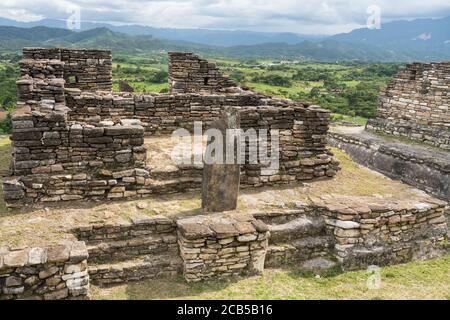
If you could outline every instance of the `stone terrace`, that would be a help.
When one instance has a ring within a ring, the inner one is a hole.
[[[238,208],[224,217],[211,215],[206,218],[214,224],[225,223],[219,237],[207,230],[195,233],[195,237],[187,236],[179,227],[192,225],[203,219],[199,191],[107,203],[99,202],[74,201],[67,203],[39,203],[30,208],[5,212],[0,217],[0,262],[9,252],[45,250],[50,246],[62,243],[84,242],[89,255],[88,264],[89,281],[99,285],[118,283],[125,281],[172,276],[183,273],[191,281],[234,274],[239,271],[260,272],[262,256],[266,268],[279,267],[294,263],[302,268],[317,264],[331,266],[340,264],[347,269],[361,268],[374,263],[381,265],[437,256],[446,250],[440,244],[447,231],[444,213],[446,204],[404,184],[389,179],[356,165],[338,149],[334,151],[343,168],[334,179],[292,185],[246,189],[240,192]],[[87,293],[84,263],[74,275],[75,283],[68,284],[75,294]],[[5,290],[11,294],[2,297],[11,298],[30,291],[28,287],[9,280]],[[72,297],[60,279],[60,292],[45,297]],[[266,239],[254,240],[257,229],[264,233],[264,224],[271,234]],[[192,246],[180,256],[178,242]],[[62,271],[49,281],[55,284],[64,274],[64,279],[70,279]],[[36,270],[45,271],[47,266],[38,265]],[[178,232],[189,238],[187,242],[181,239]],[[244,223],[228,222],[230,217]],[[256,223],[251,229],[247,222]],[[51,262],[47,267],[55,269]]]
[[[326,147],[325,141],[329,120],[329,112],[318,107],[266,96],[239,88],[220,74],[215,66],[191,54],[169,53],[169,74],[171,93],[151,95],[110,92],[111,67],[111,52],[98,50],[24,49],[24,58],[21,62],[21,77],[18,81],[18,106],[13,115],[13,149],[12,176],[3,183],[3,195],[10,206],[20,206],[26,203],[62,201],[85,199],[118,199],[181,191],[199,186],[197,171],[192,168],[183,169],[184,181],[177,184],[161,183],[159,175],[146,166],[147,154],[143,136],[150,135],[169,134],[180,128],[192,130],[195,121],[202,121],[205,129],[218,118],[224,106],[233,106],[240,110],[242,129],[266,129],[270,133],[277,129],[280,134],[280,171],[266,170],[263,165],[247,164],[242,165],[242,184],[249,186],[260,186],[310,180],[334,176],[339,168]],[[80,76],[80,70],[85,70],[88,76]]]

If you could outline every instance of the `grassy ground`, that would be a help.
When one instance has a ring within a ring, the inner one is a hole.
[[[125,79],[130,86],[132,86],[135,91],[135,92],[144,93],[159,93],[163,90],[168,90],[168,83],[157,83],[145,82],[135,81],[132,79]],[[119,88],[118,81],[114,81],[113,84],[113,91],[115,92],[119,92]]]
[[[331,115],[331,119],[332,123],[334,122],[338,122],[343,121],[348,122],[362,126],[365,126],[367,122],[367,119],[362,117],[355,116],[355,117],[333,113]]]
[[[379,132],[378,132],[373,133],[373,134],[387,140],[387,141],[404,143],[409,145],[416,146],[421,146],[433,149],[438,152],[446,152],[447,150],[437,147],[435,147],[429,144],[423,142],[419,140],[413,140],[407,137],[403,136],[395,136]]]
[[[0,135],[0,182],[3,177],[8,175],[8,171],[11,157],[11,148],[9,136],[5,135]],[[2,196],[0,196],[0,213],[6,211],[6,206]]]
[[[423,261],[388,267],[380,269],[381,281],[379,289],[370,289],[367,285],[369,274],[365,271],[349,272],[345,273],[335,270],[316,278],[313,274],[301,272],[294,268],[283,270],[266,270],[263,275],[244,279],[237,279],[230,281],[220,281],[195,284],[187,284],[181,278],[151,280],[105,288],[92,287],[93,299],[220,299],[224,300],[235,299],[377,299],[442,299],[450,300],[450,255],[436,260]]]

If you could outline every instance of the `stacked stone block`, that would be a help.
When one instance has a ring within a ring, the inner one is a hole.
[[[73,119],[89,121],[89,123],[101,123],[107,121],[114,123],[120,122],[120,115],[138,120],[145,128],[147,134],[169,134],[178,128],[193,129],[194,121],[202,121],[204,130],[209,128],[210,124],[218,118],[222,109],[227,106],[233,106],[240,110],[243,130],[253,129],[257,130],[266,129],[270,136],[271,129],[280,131],[280,150],[281,170],[278,172],[261,170],[262,165],[248,165],[243,167],[244,176],[242,182],[247,185],[255,186],[276,183],[286,183],[298,180],[308,180],[324,177],[333,177],[338,169],[338,163],[334,161],[331,154],[327,151],[325,142],[329,120],[329,112],[316,106],[300,105],[288,100],[272,99],[250,92],[244,92],[240,94],[207,94],[147,95],[111,94],[101,96],[89,94],[69,94],[67,99],[71,110],[69,117]],[[268,147],[270,151],[270,137]]]
[[[443,62],[439,63],[416,63],[410,64],[399,72],[389,84],[385,90],[381,92],[377,118],[369,121],[367,125],[368,130],[403,136],[446,149],[450,149],[450,108],[449,104],[450,98],[450,62]]]
[[[403,145],[396,143],[391,143],[376,137],[372,137],[365,135],[352,135],[333,132],[329,132],[328,143],[332,146],[342,149],[356,161],[360,164],[375,170],[394,179],[398,179],[404,182],[427,192],[447,201],[450,201],[450,153],[443,151],[431,150],[416,146],[407,148]]]
[[[77,228],[71,231],[80,239],[86,242],[89,255],[89,272],[91,282],[101,285],[175,275],[180,274],[182,269],[182,262],[178,252],[176,225],[174,221],[163,216],[135,216],[129,221],[98,223]]]
[[[164,216],[135,216],[129,221],[118,223],[100,223],[77,228],[72,231],[79,240],[86,242],[89,255],[89,260],[93,262],[116,261],[131,259],[142,255],[168,253],[177,254],[177,240],[176,225],[174,221]]]
[[[88,254],[84,242],[70,242],[66,243],[44,247],[22,248],[16,248],[0,247],[0,299],[56,300],[61,299],[84,299],[88,298],[89,290],[89,277],[87,267],[87,262]]]
[[[212,278],[219,278],[238,275],[246,273],[259,273],[263,271],[268,239],[269,235],[267,226],[261,222],[248,215],[236,213],[216,214],[208,216],[198,216],[177,221],[178,231],[178,238],[181,256],[184,262],[184,277],[190,283]]]
[[[45,60],[58,61],[63,67],[63,77],[66,82],[66,88],[77,88],[86,91],[94,92],[98,90],[112,91],[112,59],[111,52],[107,50],[84,50],[62,49],[57,48],[53,49],[31,48],[25,48],[23,51],[23,59],[36,61]]]
[[[237,86],[231,80],[221,74],[215,63],[211,63],[191,53],[171,52],[169,54],[169,82],[170,92],[175,93],[180,93],[206,91],[219,91],[222,89]]]
[[[270,230],[269,245],[265,263],[266,267],[271,268],[281,268],[284,266],[293,264],[298,265],[303,265],[311,261],[318,259],[328,260],[332,265],[334,260],[334,237],[327,233],[325,221],[322,214],[314,207],[302,202],[289,204],[292,208],[278,211],[262,212],[254,215],[255,218],[264,221]]]
[[[18,82],[18,105],[13,115],[13,146],[12,177],[4,181],[4,196],[10,206],[20,206],[23,202],[92,199],[119,199],[195,189],[201,186],[201,176],[198,168],[179,168],[177,176],[170,180],[152,173],[146,166],[146,149],[144,145],[144,134],[170,134],[178,128],[193,129],[194,122],[202,121],[204,130],[219,117],[221,110],[227,106],[237,107],[242,117],[244,130],[251,129],[280,130],[280,170],[269,170],[260,164],[245,164],[242,169],[244,186],[269,185],[334,176],[339,165],[325,147],[325,137],[328,129],[329,113],[320,108],[283,99],[277,99],[237,88],[225,88],[211,87],[212,92],[149,95],[98,91],[109,89],[103,79],[111,76],[108,68],[111,64],[110,51],[51,49],[24,49],[24,58],[21,62],[21,78]],[[70,84],[70,77],[79,75],[85,68],[87,77],[75,84]]]
[[[70,124],[67,120],[67,113],[63,111],[32,110],[28,105],[16,110],[13,114],[12,119],[14,131],[11,137],[13,149],[12,173],[13,177],[5,180],[4,195],[5,199],[13,203],[23,194],[25,199],[45,201],[76,200],[88,197],[105,197],[119,187],[125,187],[131,184],[136,185],[137,176],[148,177],[148,171],[139,169],[145,166],[146,150],[143,146],[143,128],[139,126],[125,126],[95,127],[83,124]]]
[[[335,254],[346,270],[358,269],[373,265],[381,266],[391,264],[402,263],[421,258],[429,258],[446,250],[442,245],[448,231],[445,215],[446,202],[430,199],[426,202],[402,201],[390,204],[361,198],[343,197],[339,200],[324,196],[319,199],[314,199],[316,205],[325,218],[328,230],[335,240]]]

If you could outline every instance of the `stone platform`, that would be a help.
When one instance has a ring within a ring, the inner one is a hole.
[[[267,250],[269,234],[267,226],[262,222],[257,220],[250,214],[216,214],[177,220],[180,253],[184,263],[183,273],[187,281],[193,282],[211,278],[219,278],[246,273],[251,274],[261,273],[264,269],[264,263]]]
[[[383,135],[379,135],[364,131],[364,127],[349,128],[347,127],[333,127],[329,135],[328,141],[330,145],[341,149],[351,156],[354,161],[390,177],[399,180],[430,193],[446,201],[450,201],[450,152],[425,145],[411,142],[404,139],[399,140],[394,137]]]
[[[406,262],[416,259],[432,258],[449,252],[444,240],[448,231],[445,217],[446,203],[399,182],[387,178],[355,164],[339,150],[332,150],[344,169],[333,179],[300,184],[241,190],[237,209],[222,215],[204,215],[201,209],[200,192],[155,196],[144,199],[113,202],[80,201],[72,203],[42,204],[3,213],[0,217],[0,245],[6,248],[0,252],[0,266],[9,252],[20,252],[25,248],[44,248],[61,243],[84,243],[88,255],[87,268],[90,283],[104,286],[123,282],[183,275],[190,281],[260,272],[265,268],[277,268],[294,265],[303,270],[319,271],[338,265],[347,270],[360,269],[372,264],[382,265]],[[0,276],[0,287],[7,292],[18,287]],[[48,270],[52,265],[42,261],[36,268],[40,270]],[[10,275],[9,267],[2,266],[0,273]],[[20,295],[2,294],[0,298],[18,298]],[[192,232],[193,225],[201,228],[200,232]],[[55,297],[67,298],[65,291]],[[27,287],[27,295],[37,295]],[[83,277],[78,283],[87,283]]]

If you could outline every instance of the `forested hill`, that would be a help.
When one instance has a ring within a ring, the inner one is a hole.
[[[133,36],[128,34],[111,31],[107,28],[98,28],[80,32],[76,32],[65,29],[42,27],[24,28],[8,26],[0,26],[0,51],[7,52],[13,51],[18,52],[24,47],[30,46],[49,47],[57,46],[79,48],[107,48],[119,53],[136,54],[149,52],[168,51],[192,51],[207,56],[220,56],[238,58],[260,58],[321,61],[341,61],[352,60],[385,62],[390,61],[445,60],[450,59],[450,49],[446,50],[446,46],[435,50],[431,48],[420,50],[402,50],[402,48],[384,48],[375,43],[354,40],[350,41],[348,37],[342,40],[338,37],[319,41],[307,40],[297,44],[277,43],[269,43],[241,46],[223,47],[211,46],[188,42],[162,39],[156,38],[150,35],[141,35]]]

